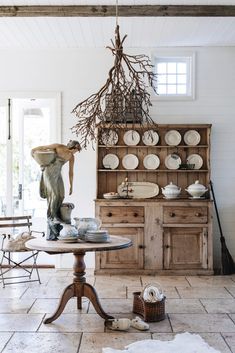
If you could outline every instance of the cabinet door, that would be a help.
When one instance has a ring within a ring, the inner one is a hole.
[[[205,269],[208,267],[207,254],[207,228],[199,227],[192,228],[188,227],[174,227],[170,228],[164,228],[164,269]]]
[[[131,239],[133,244],[130,248],[113,251],[101,252],[101,262],[100,267],[104,269],[106,268],[113,269],[117,268],[118,269],[122,268],[129,269],[143,269],[143,255],[144,251],[143,240],[143,228],[135,228],[129,227],[119,228],[113,227],[111,228],[107,228],[110,234],[114,235],[121,236]]]

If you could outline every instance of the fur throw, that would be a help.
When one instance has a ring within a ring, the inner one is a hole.
[[[6,243],[7,244],[4,244],[3,250],[8,251],[13,251],[11,252],[18,251],[27,251],[29,250],[26,246],[25,244],[28,240],[36,238],[27,232],[24,232],[19,234],[14,238],[13,236],[10,236],[10,240],[9,238],[7,242],[5,239]]]

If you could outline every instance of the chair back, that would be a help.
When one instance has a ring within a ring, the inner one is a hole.
[[[32,217],[31,215],[27,215],[25,216],[20,216],[4,217],[0,217],[0,229],[3,228],[10,228],[15,229],[13,228],[27,227],[29,232],[32,225]]]

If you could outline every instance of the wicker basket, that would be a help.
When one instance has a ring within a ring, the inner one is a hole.
[[[153,302],[148,302],[144,301],[143,296],[143,292],[134,292],[133,295],[133,313],[140,314],[138,315],[142,316],[145,322],[156,322],[161,321],[165,319],[165,300],[166,299],[165,295],[161,301]]]

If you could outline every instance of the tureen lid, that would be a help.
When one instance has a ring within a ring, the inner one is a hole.
[[[164,189],[171,190],[179,190],[179,187],[176,185],[172,183],[174,182],[170,182],[169,184],[164,187]]]
[[[198,182],[200,181],[198,180],[197,179],[193,185],[192,183],[189,187],[188,185],[188,190],[206,190],[206,187]]]

